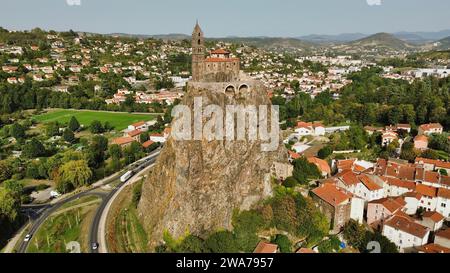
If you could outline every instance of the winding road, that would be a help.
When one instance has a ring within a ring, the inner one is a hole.
[[[116,181],[120,178],[120,175],[114,175],[101,183],[88,190],[64,199],[54,204],[48,204],[36,206],[25,206],[24,209],[39,209],[37,215],[37,219],[30,223],[30,227],[27,233],[33,235],[34,235],[48,218],[59,209],[66,204],[86,196],[97,196],[101,198],[102,202],[99,207],[98,207],[92,223],[89,236],[91,245],[89,246],[92,253],[99,253],[98,249],[93,251],[91,246],[94,243],[98,243],[98,236],[101,225],[100,225],[102,217],[108,216],[108,205],[118,191],[128,183],[122,182],[109,193],[104,193],[95,191],[106,185]],[[130,180],[134,178],[142,171],[155,163],[160,151],[160,148],[146,157],[132,164],[129,169],[135,174]],[[29,245],[33,241],[31,240],[27,242],[21,241],[17,251],[19,253],[26,253]],[[102,249],[106,252],[106,248],[102,245]]]

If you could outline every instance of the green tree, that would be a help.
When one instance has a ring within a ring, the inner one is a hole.
[[[84,160],[77,160],[75,161],[70,161],[61,166],[59,170],[59,178],[61,183],[65,184],[69,184],[75,188],[89,185],[93,174],[86,161]]]
[[[1,225],[3,219],[5,219],[11,222],[14,222],[17,218],[19,214],[20,204],[20,200],[17,199],[17,193],[11,190],[6,187],[0,187],[0,223]]]
[[[94,167],[97,168],[105,161],[105,152],[107,151],[108,147],[108,140],[106,137],[97,135],[93,137],[91,144],[89,147],[89,149],[91,157],[89,163],[89,165]]]
[[[343,231],[343,236],[349,245],[358,249],[362,249],[366,247],[364,244],[365,242],[365,232],[366,234],[365,228],[356,221],[352,219],[344,226]]]
[[[178,247],[177,252],[182,253],[208,253],[209,251],[207,246],[206,245],[205,241],[198,237],[193,235],[188,235],[181,243]]]
[[[117,160],[119,160],[122,156],[122,149],[120,145],[114,144],[109,147],[109,152],[108,152],[111,157]]]
[[[26,135],[25,130],[25,128],[21,125],[17,123],[15,123],[11,126],[10,133],[11,131],[11,136],[18,140],[24,139]]]
[[[296,233],[296,228],[299,222],[298,213],[297,215],[296,205],[295,201],[293,197],[288,195],[288,196],[279,197],[274,199],[272,204],[273,216],[273,223],[275,227],[281,230]]]
[[[9,164],[5,161],[0,161],[0,182],[6,181],[7,180],[11,178],[13,174],[12,169],[10,164]]]
[[[326,146],[324,147],[318,151],[318,157],[322,159],[326,159],[328,157],[333,154],[333,150],[331,146]]]
[[[429,149],[427,150],[423,152],[422,151],[421,157],[425,158],[432,159],[436,160],[439,159],[439,155],[435,150]]]
[[[46,135],[49,137],[57,136],[60,135],[60,127],[58,122],[50,122],[52,123],[48,123],[46,127]]]
[[[233,233],[229,231],[218,231],[209,236],[207,240],[206,241],[206,246],[214,253],[234,253],[238,252],[238,249]]]
[[[293,177],[289,177],[284,181],[283,182],[283,186],[287,188],[293,188],[297,186],[298,185],[298,181]]]
[[[104,130],[103,126],[101,122],[97,120],[96,120],[92,121],[92,122],[90,126],[90,129],[91,133],[96,134],[100,134],[104,132]]]
[[[150,138],[149,133],[147,132],[143,132],[142,134],[141,132],[140,139],[140,143],[143,143],[149,140]]]
[[[73,116],[72,116],[69,122],[68,127],[72,132],[75,132],[79,130],[80,126],[80,124],[77,119]]]
[[[273,238],[272,243],[273,243],[279,246],[281,254],[282,253],[292,253],[292,244],[288,237],[287,236],[282,234],[278,234]]]
[[[133,206],[137,208],[138,205],[141,198],[142,192],[143,181],[142,181],[138,183],[133,187],[132,196],[132,202]]]
[[[67,142],[72,144],[76,142],[76,139],[74,134],[72,130],[68,128],[67,127],[64,131],[63,135],[63,139]]]
[[[293,161],[294,167],[293,176],[300,184],[304,184],[308,183],[310,179],[316,179],[321,177],[321,174],[316,165],[308,162],[307,158],[302,157]]]
[[[44,156],[46,155],[46,150],[44,146],[37,138],[33,138],[32,140],[26,143],[23,149],[23,153],[25,157],[30,158],[34,158]]]

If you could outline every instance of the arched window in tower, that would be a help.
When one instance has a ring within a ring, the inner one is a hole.
[[[201,44],[201,40],[199,38],[198,43],[199,46]]]

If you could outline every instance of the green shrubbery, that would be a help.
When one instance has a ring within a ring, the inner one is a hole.
[[[320,241],[329,232],[329,224],[325,216],[321,214],[310,199],[283,187],[277,187],[275,197],[267,200],[257,208],[249,211],[236,212],[233,217],[233,231],[218,231],[211,234],[205,239],[190,235],[183,238],[178,242],[169,236],[165,236],[170,242],[163,247],[158,248],[159,251],[168,252],[190,252],[194,253],[203,252],[221,253],[252,252],[260,240],[258,234],[263,231],[274,228],[280,231],[290,233],[293,237],[304,238],[309,246]],[[280,234],[271,239],[273,242],[279,245],[281,251],[288,253],[293,251],[292,244],[287,236]],[[332,246],[334,246],[334,240]]]
[[[387,238],[380,233],[376,232],[366,231],[364,227],[354,220],[350,220],[345,226],[343,231],[343,235],[348,244],[363,253],[367,253],[371,250],[367,248],[369,242],[374,241],[380,243],[381,249],[381,253],[398,253],[397,246]]]

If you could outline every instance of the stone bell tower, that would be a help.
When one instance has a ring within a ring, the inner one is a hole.
[[[194,29],[192,35],[192,80],[195,82],[201,81],[203,76],[204,71],[205,51],[206,50],[205,45],[204,33],[203,32],[197,21]]]

